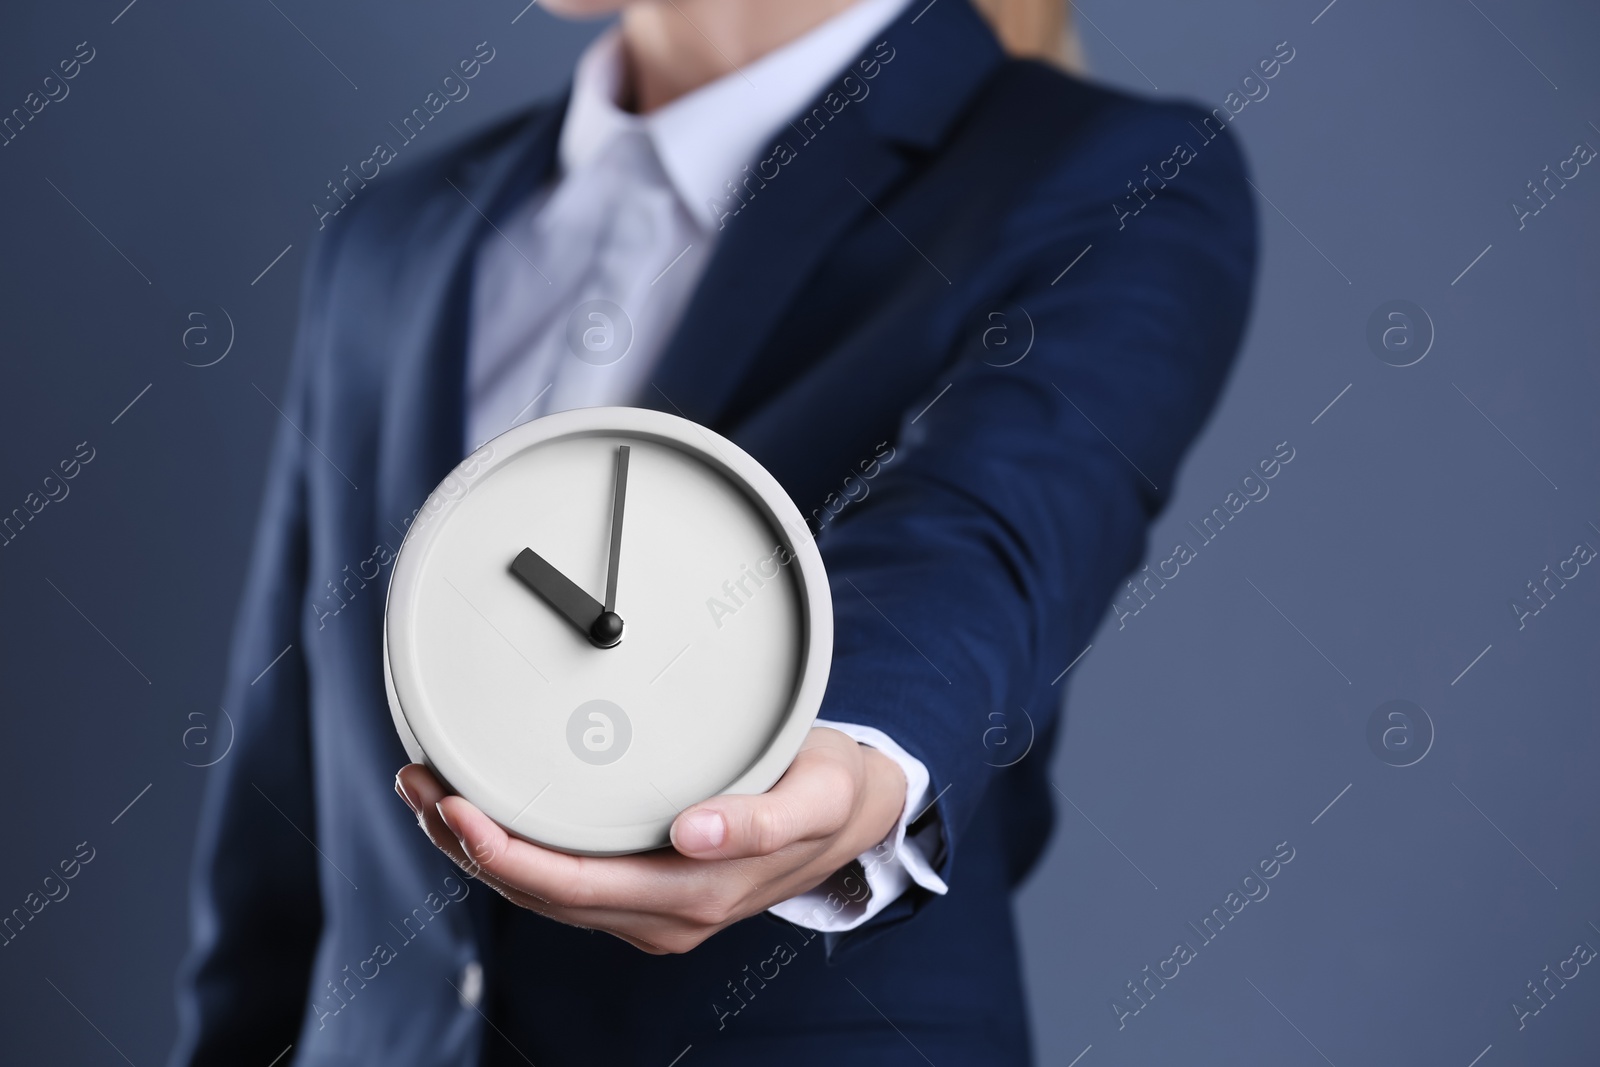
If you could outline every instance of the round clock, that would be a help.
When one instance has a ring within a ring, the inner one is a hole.
[[[718,793],[763,793],[787,770],[813,723],[826,685],[832,650],[831,597],[822,561],[803,519],[781,486],[757,461],[728,440],[690,421],[660,412],[629,408],[584,408],[554,414],[514,428],[467,457],[434,491],[411,524],[395,563],[385,614],[384,665],[392,717],[409,756],[518,837],[578,855],[617,855],[664,846],[677,812]]]

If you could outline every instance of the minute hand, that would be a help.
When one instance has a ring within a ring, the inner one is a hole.
[[[529,548],[524,548],[511,563],[511,570],[519,579],[560,613],[587,638],[595,621],[604,610],[602,605],[543,558]]]
[[[621,445],[618,450],[617,456],[609,550],[608,571],[604,608],[605,612],[615,612],[621,543],[630,452],[630,445]]]

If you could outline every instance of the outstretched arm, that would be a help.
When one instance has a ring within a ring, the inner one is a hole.
[[[1168,154],[1173,138],[1196,138],[1189,108],[1163,107],[1106,116],[1102,133],[1075,148],[1107,156],[1095,168],[1065,167],[1012,216],[1000,273],[1016,281],[1008,296],[1031,312],[1037,335],[1033,353],[1006,368],[958,357],[947,394],[931,412],[923,401],[906,414],[896,465],[823,542],[835,604],[835,657],[821,718],[879,730],[929,769],[946,846],[938,874],[947,881],[963,835],[994,774],[981,740],[991,712],[1027,703],[1089,638],[1116,583],[1141,556],[1147,524],[1164,501],[1178,462],[1218,393],[1242,331],[1254,261],[1254,219],[1237,150],[1226,136],[1207,145],[1159,199],[1131,222],[1112,211],[1121,190],[1104,178]],[[562,921],[610,932],[649,952],[686,951],[726,925],[797,896],[885,840],[906,806],[906,778],[891,758],[832,729],[816,729],[784,778],[767,795],[714,797],[680,814],[673,828],[674,851],[599,859],[568,856],[515,839],[417,764],[401,770],[396,786],[438,848],[514,902]],[[1068,285],[1052,284],[1064,263],[1090,245]],[[1038,707],[1044,730],[1055,709]]]
[[[1001,294],[1006,306],[1021,305],[1032,319],[1035,343],[1026,357],[1012,364],[980,350],[962,357],[904,416],[895,463],[875,481],[871,497],[844,514],[821,544],[834,592],[836,651],[822,717],[878,728],[928,767],[947,846],[938,873],[948,882],[967,827],[997,772],[982,739],[995,711],[1014,716],[1024,706],[1047,735],[1060,702],[1049,681],[1089,643],[1117,583],[1138,564],[1148,524],[1167,499],[1179,460],[1217,397],[1242,334],[1254,269],[1255,222],[1242,159],[1229,134],[1208,142],[1196,131],[1203,113],[1185,105],[1109,113],[1073,147],[1074,156],[1096,159],[1094,167],[1065,164],[1013,214],[998,241],[1014,286]],[[1193,145],[1193,156],[1135,217],[1118,215],[1126,178],[1174,154],[1174,144]],[[946,382],[949,389],[932,408],[924,408]]]

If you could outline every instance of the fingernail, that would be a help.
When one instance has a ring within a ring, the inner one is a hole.
[[[691,851],[720,848],[726,836],[727,828],[724,817],[716,811],[704,810],[691,813],[684,818],[683,826],[692,836],[682,843]]]
[[[455,837],[463,850],[469,857],[473,854],[467,842],[454,821],[446,814],[441,803],[435,805],[435,809],[440,818]]]
[[[421,813],[420,801],[411,795],[397,773],[394,784],[396,792],[406,803],[416,815],[420,817]]]

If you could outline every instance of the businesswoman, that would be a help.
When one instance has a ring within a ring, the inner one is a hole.
[[[1103,90],[1019,54],[1060,54],[1064,15],[1055,0],[1005,0],[991,14],[1007,45],[967,0],[545,0],[560,15],[621,15],[581,58],[569,92],[459,146],[360,188],[324,227],[310,270],[284,409],[299,430],[278,438],[229,673],[235,751],[215,769],[197,857],[194,945],[180,982],[180,1064],[973,1064],[1026,1064],[1030,1056],[1009,894],[1040,854],[1052,820],[1046,765],[1060,724],[1058,675],[1089,641],[1226,375],[1248,311],[1255,228],[1239,149],[1198,109]],[[713,798],[680,814],[667,851],[581,862],[513,838],[405,757],[388,719],[381,663],[383,577],[350,585],[352,563],[387,559],[428,491],[472,448],[520,422],[568,407],[623,403],[677,412],[726,434],[767,466],[811,519],[833,584],[836,656],[819,722],[792,768],[766,796]],[[623,358],[586,358],[566,340],[573,310],[599,299],[632,339]],[[983,742],[994,716],[1022,709],[1039,725],[1033,754],[1003,769]]]

